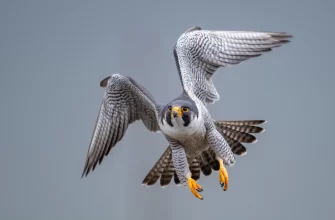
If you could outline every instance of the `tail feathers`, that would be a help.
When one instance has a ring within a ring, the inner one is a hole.
[[[202,172],[205,176],[209,176],[212,172],[212,170],[218,171],[220,167],[219,162],[217,161],[215,152],[209,148],[208,150],[203,151],[201,155],[198,157],[200,161],[200,167]]]
[[[240,121],[215,121],[215,126],[216,124],[217,129],[223,136],[228,143],[232,150],[234,154],[242,156],[246,154],[247,153],[247,149],[240,143],[255,143],[257,140],[255,136],[248,133],[261,133],[265,131],[266,130],[262,128],[254,125],[257,125],[262,124],[267,122],[264,120],[242,120]]]
[[[192,172],[192,177],[194,180],[198,180],[200,177],[200,162],[196,159],[194,159],[191,164],[190,168],[191,174]]]
[[[210,164],[204,162],[204,160],[201,160],[200,163],[200,167],[202,172],[205,176],[209,176],[212,172],[212,170]]]
[[[141,184],[145,185],[150,186],[155,184],[160,177],[160,184],[163,188],[169,185],[173,176],[175,184],[179,185],[180,181],[176,173],[172,160],[172,152],[170,146],[166,150],[147,175]],[[212,169],[217,171],[219,168],[219,163],[216,159],[215,152],[210,149],[208,149],[196,158],[189,162],[189,168],[192,174],[192,178],[195,180],[200,180],[201,171],[206,177],[212,173]]]
[[[167,148],[163,154],[150,171],[145,178],[142,183],[149,186],[155,184],[159,178],[165,170],[167,166],[170,162],[172,158],[172,152],[170,147],[167,147]]]
[[[247,154],[247,150],[246,147],[239,142],[227,136],[226,138],[225,136],[225,138],[233,153],[240,156],[245,156],[243,155]]]
[[[165,168],[161,176],[160,180],[160,184],[163,188],[164,187],[170,184],[171,181],[175,171],[172,160],[172,155],[170,158],[169,165],[166,167]]]
[[[207,151],[208,155],[209,153],[211,157],[211,160],[207,162],[211,165],[211,168],[215,171],[219,171],[220,167],[220,165],[217,159],[216,158],[216,154],[210,147]]]
[[[179,185],[180,183],[180,181],[177,175],[176,171],[174,171],[174,181],[176,185]]]

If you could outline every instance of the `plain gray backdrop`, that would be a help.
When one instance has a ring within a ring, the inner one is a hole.
[[[176,219],[265,219],[334,219],[334,147],[333,143],[335,79],[333,66],[334,58],[334,1],[289,0],[179,1],[89,1],[3,0],[0,4],[1,31],[0,40],[0,134],[0,171],[1,175],[0,200],[0,219],[34,219],[38,220],[81,219],[157,219],[161,220]],[[172,51],[175,42],[184,31],[193,26],[200,26],[204,29],[229,30],[284,31],[294,35],[292,42],[258,58],[246,61],[237,66],[219,70],[214,77],[216,87],[221,96],[220,101],[209,107],[213,118],[223,120],[262,119],[269,121],[264,126],[265,132],[257,136],[257,144],[246,145],[249,154],[237,158],[236,166],[229,168],[230,180],[230,189],[224,193],[220,187],[217,172],[206,178],[201,177],[199,183],[204,187],[204,201],[197,200],[186,187],[178,187],[173,184],[163,189],[158,185],[148,188],[141,185],[142,180],[166,148],[167,142],[162,135],[148,132],[140,121],[130,126],[126,135],[97,169],[86,178],[80,178],[104,90],[99,87],[100,80],[116,72],[131,76],[149,90],[158,102],[167,102],[181,93],[181,86]]]

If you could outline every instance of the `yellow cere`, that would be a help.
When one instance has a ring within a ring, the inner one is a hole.
[[[177,116],[180,117],[182,116],[182,111],[181,107],[177,106],[176,106],[172,108],[171,114],[172,116],[174,112],[177,112]]]

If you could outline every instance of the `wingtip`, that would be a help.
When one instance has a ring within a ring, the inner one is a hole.
[[[294,38],[294,36],[290,34],[286,33],[285,32],[285,37],[288,38]]]
[[[87,175],[86,173],[85,175],[85,172],[81,175],[81,179],[85,178]]]
[[[87,177],[87,173],[85,176],[86,169],[86,165],[84,169],[82,172],[81,179],[85,177],[86,175]]]
[[[293,37],[293,35],[291,35],[284,33],[282,34],[278,33],[280,34],[276,34],[272,35],[273,38],[277,40],[278,40],[279,45],[287,44],[291,42],[290,38],[291,40]]]
[[[276,37],[288,38],[292,38],[293,36],[294,35],[287,33],[289,32],[270,32],[271,36]]]
[[[190,28],[185,31],[185,33],[187,33],[198,30],[202,30],[203,29],[199,26],[195,26],[191,28]]]
[[[108,82],[108,80],[112,77],[110,76],[109,76],[105,78],[100,82],[100,87],[105,88],[107,86]]]
[[[87,174],[83,173],[81,176],[81,180],[82,179],[88,176],[87,175]]]
[[[291,41],[286,39],[284,40],[279,41],[283,44],[290,43]]]

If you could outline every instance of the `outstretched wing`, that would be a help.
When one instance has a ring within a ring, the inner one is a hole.
[[[237,64],[248,59],[262,55],[263,53],[271,51],[272,48],[277,47],[289,42],[288,38],[293,37],[283,32],[264,32],[230,31],[217,31],[203,30],[199,27],[193,27],[180,36],[174,48],[174,54],[184,91],[191,96],[194,95],[202,101],[205,105],[217,101],[220,97],[213,84],[212,77],[217,69],[221,67],[225,67]]]
[[[101,163],[104,157],[108,155],[112,147],[123,138],[129,124],[137,120],[142,120],[147,129],[151,131],[156,132],[160,130],[158,125],[157,114],[158,106],[150,93],[141,85],[135,82],[132,78],[123,76],[119,74],[114,74],[110,77],[108,77],[101,81],[100,86],[106,88],[93,134],[87,155],[85,167],[81,176],[87,175],[90,171],[95,169],[96,165]]]

